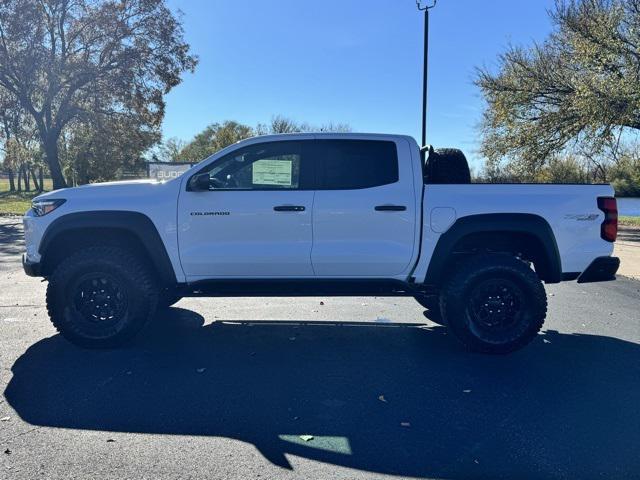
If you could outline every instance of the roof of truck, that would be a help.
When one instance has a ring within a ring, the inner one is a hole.
[[[413,137],[406,135],[373,133],[351,132],[301,132],[297,133],[273,134],[252,137],[238,142],[238,144],[245,143],[253,143],[257,141],[267,141],[290,140],[297,138],[303,139],[320,138],[333,138],[356,139],[395,139],[402,138],[414,141]]]

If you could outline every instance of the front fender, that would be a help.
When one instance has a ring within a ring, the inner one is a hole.
[[[58,218],[49,225],[44,233],[38,249],[42,258],[41,263],[45,264],[51,246],[60,235],[72,233],[76,235],[81,235],[85,232],[94,229],[104,230],[123,231],[135,236],[147,253],[149,258],[159,275],[162,283],[169,285],[177,283],[176,275],[164,244],[154,224],[149,217],[141,213],[126,211],[89,211],[66,214]]]

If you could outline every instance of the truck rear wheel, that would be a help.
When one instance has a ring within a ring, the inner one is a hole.
[[[47,292],[47,308],[52,322],[58,331],[69,341],[79,346],[87,348],[111,348],[120,346],[139,332],[150,319],[156,310],[158,295],[152,276],[144,264],[137,257],[126,250],[115,247],[90,247],[79,252],[62,261],[50,277]]]
[[[546,317],[547,301],[544,287],[535,272],[525,263],[517,258],[506,255],[483,255],[474,257],[462,264],[446,282],[442,292],[440,305],[443,318],[454,334],[468,349],[479,352],[497,354],[505,354],[523,347],[532,341],[540,330]]]

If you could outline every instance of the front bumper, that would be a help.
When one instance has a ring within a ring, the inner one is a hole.
[[[41,272],[40,263],[31,262],[27,259],[24,253],[22,257],[22,262],[23,268],[25,272],[28,276],[35,277],[42,277]]]
[[[596,258],[578,278],[577,283],[586,283],[611,281],[616,279],[616,274],[620,265],[620,259],[616,257],[610,257],[606,256]]]

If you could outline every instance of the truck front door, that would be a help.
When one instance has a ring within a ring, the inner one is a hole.
[[[278,141],[251,145],[235,151],[213,162],[198,173],[209,173],[210,186],[208,191],[182,191],[179,199],[178,214],[178,237],[181,263],[188,280],[227,277],[304,277],[313,275],[310,257],[312,241],[312,227],[311,220],[314,192],[312,188],[312,168],[305,156],[305,141]]]

